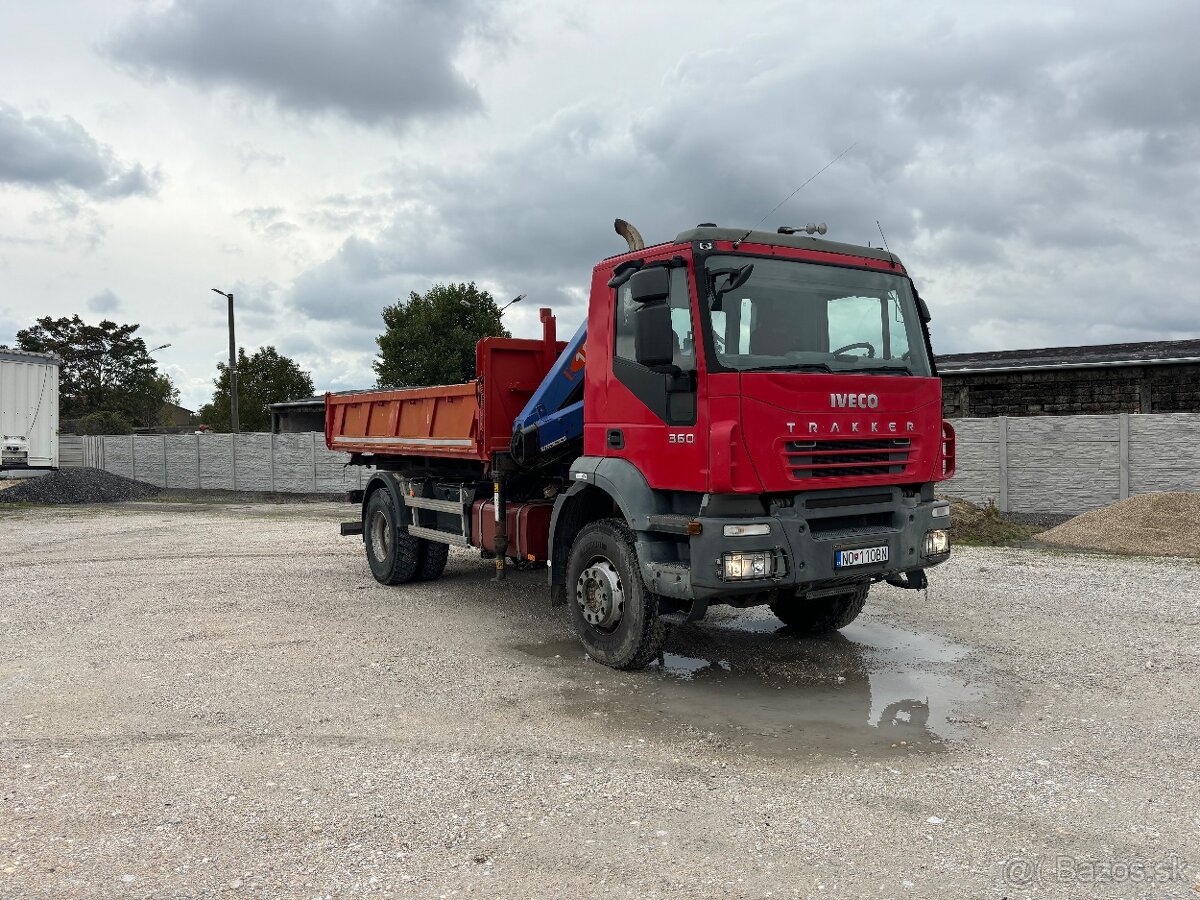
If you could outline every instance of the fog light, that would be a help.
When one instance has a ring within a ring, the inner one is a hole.
[[[728,580],[763,578],[772,575],[774,571],[774,559],[772,554],[768,552],[760,553],[726,553],[723,558],[724,570],[724,577]]]
[[[756,523],[754,524],[727,524],[723,526],[723,533],[725,537],[762,536],[770,534],[770,525],[766,523]]]
[[[944,529],[937,529],[926,532],[924,542],[923,555],[927,557],[937,556],[949,552],[950,546],[950,542],[949,531]]]

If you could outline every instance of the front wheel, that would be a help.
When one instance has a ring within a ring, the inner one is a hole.
[[[647,589],[641,577],[633,534],[624,522],[616,519],[605,519],[587,525],[579,533],[571,549],[567,569],[567,586],[574,627],[589,656],[604,664],[619,669],[641,669],[658,657],[666,637],[665,625],[659,617],[658,597]]]
[[[799,631],[812,634],[828,633],[846,627],[856,619],[864,607],[869,591],[870,584],[862,584],[850,589],[845,593],[808,600],[795,592],[781,593],[779,599],[770,606],[771,612],[786,625]]]

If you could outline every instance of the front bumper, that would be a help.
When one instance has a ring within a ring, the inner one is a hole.
[[[847,497],[830,493],[797,496],[790,506],[773,505],[771,514],[749,517],[723,517],[697,516],[701,533],[689,536],[690,564],[643,562],[643,575],[651,590],[669,597],[688,600],[733,597],[782,588],[820,588],[833,585],[880,579],[937,565],[949,558],[949,550],[936,556],[924,556],[926,532],[950,528],[949,506],[945,501],[923,501],[894,489],[885,496],[877,494],[860,502],[845,502]],[[727,553],[771,554],[773,571],[767,576],[736,579],[727,578],[723,559]],[[887,560],[846,566],[837,566],[838,551],[887,547]],[[752,523],[769,525],[768,535],[726,537],[724,526]]]

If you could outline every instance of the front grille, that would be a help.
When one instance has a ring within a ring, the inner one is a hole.
[[[821,478],[903,474],[908,461],[912,442],[910,438],[873,438],[825,440],[814,439],[786,441],[783,452],[786,465],[795,479],[802,480]]]

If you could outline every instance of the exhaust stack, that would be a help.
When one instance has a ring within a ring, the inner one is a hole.
[[[614,222],[614,228],[617,233],[626,240],[630,251],[638,251],[644,249],[646,245],[641,235],[635,227],[625,220],[618,218]]]

